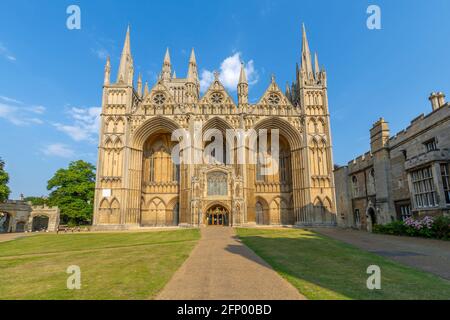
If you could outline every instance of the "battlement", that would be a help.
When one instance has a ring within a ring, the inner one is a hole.
[[[34,205],[36,206],[31,205],[31,207],[33,211],[38,210],[58,210],[60,209],[56,206],[48,207],[50,206],[44,205]],[[30,202],[29,204],[31,204]]]
[[[348,162],[348,166],[351,172],[352,171],[356,171],[359,169],[371,166],[373,163],[373,154],[369,151],[365,153]]]
[[[404,129],[400,131],[389,139],[389,146],[392,148],[413,136],[430,127],[446,118],[450,118],[450,104],[446,102],[446,104],[428,114],[422,114],[411,120],[410,125]]]

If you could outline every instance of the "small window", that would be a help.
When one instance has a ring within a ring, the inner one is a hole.
[[[437,150],[437,144],[435,139],[434,138],[424,143],[426,148],[427,153],[428,152]]]
[[[355,209],[354,212],[354,222],[356,227],[359,227],[361,222],[360,217],[360,213],[359,209]]]
[[[445,200],[447,205],[450,205],[450,172],[449,168],[450,166],[447,162],[447,164],[441,164],[441,171],[443,186],[445,196]]]
[[[401,218],[403,221],[412,216],[411,207],[409,204],[407,205],[401,205],[400,208]]]
[[[358,197],[359,195],[359,191],[358,180],[356,176],[353,176],[352,179],[352,185],[353,197]]]

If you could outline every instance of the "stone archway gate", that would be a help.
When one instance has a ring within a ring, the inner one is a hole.
[[[18,232],[17,226],[23,224],[24,226],[24,231],[31,231],[32,229],[33,217],[44,216],[48,217],[48,224],[47,231],[56,231],[58,228],[60,220],[60,211],[58,207],[38,206],[33,206],[29,203],[21,200],[9,200],[3,203],[0,203],[0,212],[4,213],[9,215],[9,220],[4,232]]]

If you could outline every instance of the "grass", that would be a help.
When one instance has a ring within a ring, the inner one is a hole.
[[[289,229],[248,229],[238,228],[237,232],[240,239],[257,254],[273,267],[280,275],[286,279],[304,295],[309,299],[450,299],[450,281],[444,280],[430,273],[426,273],[354,247],[307,230]],[[367,290],[366,281],[369,276],[366,271],[369,265],[378,265],[381,269],[381,290]]]
[[[0,299],[87,299],[91,300],[102,299],[153,299],[188,256],[200,237],[199,231],[194,229],[170,231],[126,233],[92,233],[49,235],[39,235],[22,238],[0,244]],[[65,283],[70,275],[65,272],[70,265],[78,265],[81,269],[81,290],[68,290]]]

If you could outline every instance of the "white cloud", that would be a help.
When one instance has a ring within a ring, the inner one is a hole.
[[[75,154],[74,150],[71,149],[71,148],[64,144],[58,143],[54,143],[56,144],[51,144],[45,147],[42,151],[45,155],[50,156],[55,156],[65,158],[72,158]]]
[[[2,100],[8,103],[21,104],[22,104],[24,103],[20,101],[13,98],[12,98],[5,96],[0,95],[0,100]]]
[[[206,91],[207,89],[213,81],[214,79],[214,73],[208,70],[202,70],[200,78],[200,83],[201,91]]]
[[[98,48],[96,49],[92,48],[91,50],[93,54],[97,56],[99,59],[104,60],[109,56],[109,52],[104,48]]]
[[[0,103],[0,118],[2,118],[17,126],[24,126],[32,124],[43,124],[42,120],[36,117],[30,117],[30,112],[34,114],[41,114],[45,112],[45,107],[41,106],[35,106],[31,107],[21,106],[22,102],[15,99],[6,97],[4,96],[0,96],[0,100],[7,102],[5,103]]]
[[[15,56],[1,43],[0,44],[0,56],[2,56],[8,60],[13,61],[13,62],[17,60]]]
[[[241,61],[242,61],[240,52],[236,52],[236,53],[228,57],[221,63],[220,68],[220,74],[219,79],[226,89],[233,92],[237,90],[237,85],[238,85],[241,67]],[[249,60],[245,65],[245,69],[247,78],[250,85],[256,84],[258,81],[258,74],[255,69],[253,60]],[[206,91],[214,79],[214,72],[207,70],[202,70],[200,79],[200,83],[202,92]]]
[[[88,108],[84,108],[72,107],[68,112],[69,117],[71,118],[72,122],[71,124],[67,124],[55,123],[54,125],[58,130],[67,134],[74,140],[78,142],[81,141],[87,141],[95,143],[98,133],[99,129],[101,108],[94,107]]]
[[[30,106],[32,107],[28,107],[27,110],[36,114],[43,114],[46,110],[47,109],[43,106]]]

